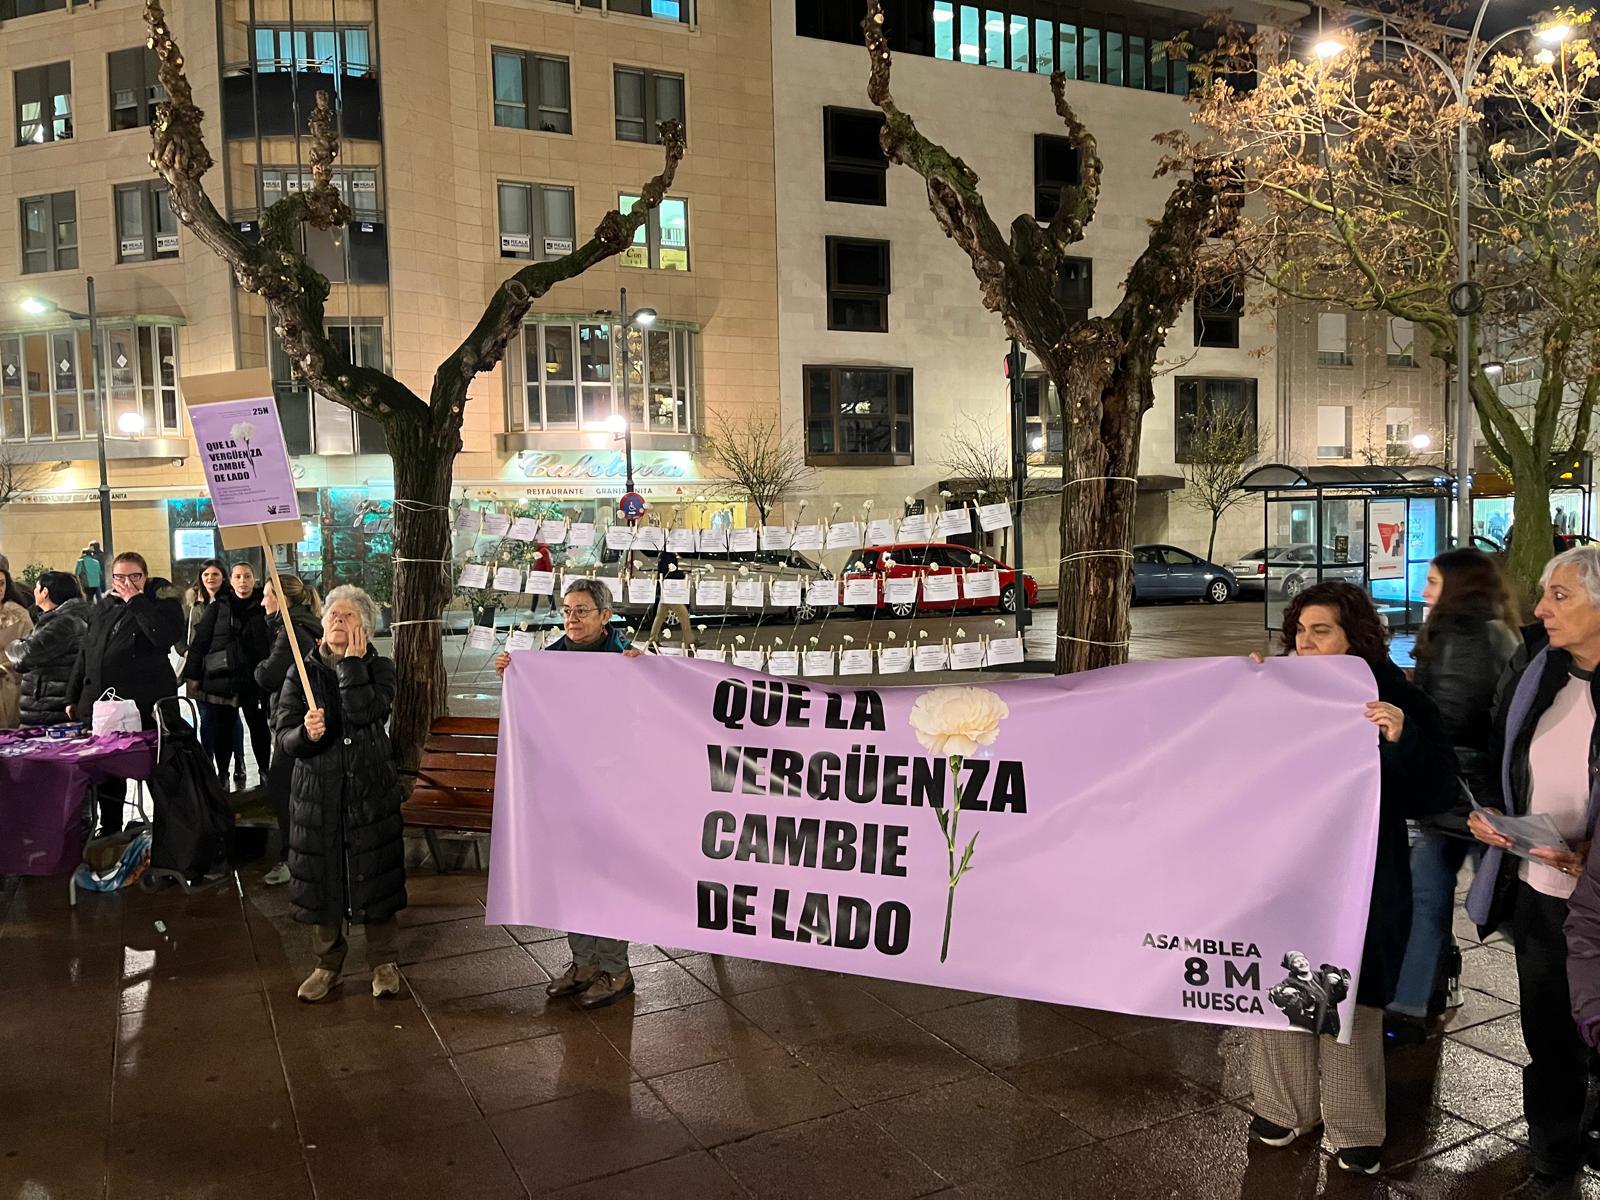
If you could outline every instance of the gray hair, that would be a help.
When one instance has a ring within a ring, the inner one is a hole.
[[[1573,568],[1590,604],[1600,608],[1600,545],[1583,545],[1563,552],[1550,559],[1544,567],[1540,580],[1541,591],[1545,588],[1555,570],[1569,566]]]
[[[362,588],[352,585],[339,585],[326,595],[323,604],[323,623],[325,629],[328,616],[334,605],[342,601],[351,603],[369,635],[375,631],[379,620],[379,608],[371,596]]]
[[[586,595],[600,612],[610,612],[613,607],[612,595],[608,587],[595,578],[577,578],[567,581],[563,591],[563,598],[579,593]]]

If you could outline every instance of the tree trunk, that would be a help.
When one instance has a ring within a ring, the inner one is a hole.
[[[1208,550],[1206,558],[1208,563],[1215,562],[1214,546],[1221,514],[1213,509],[1211,516],[1210,530],[1208,542]]]
[[[453,590],[450,577],[451,527],[449,508],[453,461],[461,446],[459,433],[441,434],[407,420],[393,420],[385,425],[395,478],[396,502],[394,592],[395,626],[393,655],[398,676],[404,685],[398,691],[390,734],[403,768],[415,768],[432,720],[446,712],[447,683],[443,657],[441,613]]]
[[[1140,405],[1130,397],[1117,395],[1092,374],[1054,379],[1071,422],[1064,464],[1061,517],[1062,558],[1059,571],[1057,673],[1070,673],[1126,662],[1133,575],[1128,548],[1132,542],[1137,490],[1137,470]]]
[[[1545,463],[1531,460],[1527,462],[1515,461],[1511,464],[1515,480],[1512,538],[1508,564],[1508,581],[1524,615],[1530,614],[1539,597],[1539,578],[1553,551],[1553,523],[1550,511],[1549,489]]]

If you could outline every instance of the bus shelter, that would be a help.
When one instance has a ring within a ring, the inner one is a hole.
[[[1267,629],[1281,627],[1283,607],[1306,587],[1330,578],[1344,580],[1365,589],[1392,631],[1419,628],[1423,617],[1422,595],[1429,561],[1448,544],[1452,478],[1437,466],[1297,466],[1268,463],[1249,472],[1240,483],[1244,491],[1263,496],[1264,534],[1259,580]]]

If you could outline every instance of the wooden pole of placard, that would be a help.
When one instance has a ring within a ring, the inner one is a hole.
[[[256,525],[271,582],[279,601],[285,635],[288,639],[296,669],[304,691],[308,709],[316,708],[314,693],[301,650],[275,560],[274,548],[264,525]]]

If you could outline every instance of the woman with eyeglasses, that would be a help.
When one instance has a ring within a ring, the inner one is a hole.
[[[110,575],[111,590],[93,607],[88,629],[68,686],[68,695],[74,698],[67,716],[85,722],[92,720],[94,703],[110,688],[119,698],[135,702],[145,729],[153,727],[152,707],[160,699],[177,695],[177,682],[168,654],[184,633],[184,617],[177,588],[165,578],[151,578],[145,558],[127,550],[112,560]],[[120,831],[127,782],[114,779],[98,786],[102,836]]]

